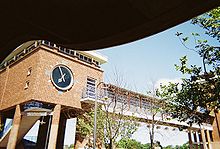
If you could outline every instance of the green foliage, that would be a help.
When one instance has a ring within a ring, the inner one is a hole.
[[[146,149],[150,148],[149,144],[148,146],[145,146],[145,148],[143,146],[141,143],[136,141],[137,140],[125,138],[123,139],[122,139],[117,143],[117,147],[120,148],[126,149]]]
[[[220,32],[219,34],[220,23],[220,7],[217,8],[212,10],[206,13],[201,16],[197,17],[193,19],[192,18],[192,23],[196,25],[198,25],[202,28],[205,29],[205,33],[210,36],[217,39],[219,42],[220,38]]]
[[[186,37],[182,37],[183,33],[178,32],[177,35],[181,42],[187,49],[195,51],[202,58],[203,66],[199,66],[193,65],[188,66],[187,61],[188,61],[186,56],[180,57],[180,65],[175,65],[177,71],[179,71],[183,74],[185,74],[189,77],[182,79],[182,83],[169,83],[169,85],[161,86],[161,89],[157,91],[157,95],[161,97],[167,104],[166,110],[170,112],[173,118],[177,118],[181,121],[185,121],[189,123],[198,123],[207,122],[209,115],[212,111],[220,108],[220,102],[219,98],[220,94],[220,47],[215,45],[210,45],[207,40],[199,39],[200,35],[197,33],[192,33],[193,38],[195,42],[195,46],[193,49],[186,46],[186,41],[190,38]],[[191,23],[202,27],[205,31],[205,33],[211,37],[219,43],[220,41],[220,7],[193,19]]]
[[[105,111],[101,105],[97,109],[97,138],[104,144],[106,148],[112,148],[115,143],[117,138],[131,137],[131,136],[137,129],[139,125],[137,122],[135,122],[133,117],[124,116],[123,114],[117,113],[114,110],[113,114],[112,112]],[[91,136],[93,135],[94,121],[94,112],[93,108],[90,112],[86,112],[86,113],[78,117],[77,131],[82,137]]]
[[[108,112],[106,108],[104,114],[105,115],[103,120],[104,126],[105,135],[104,136],[104,141],[105,147],[111,149],[116,142],[116,139],[119,138],[124,138],[131,137],[132,135],[137,129],[139,125],[135,120],[135,118],[130,116],[126,116],[119,112],[119,113],[113,110],[113,113]]]
[[[85,137],[90,136],[93,134],[94,128],[94,110],[89,111],[91,112],[87,112],[82,115],[78,116],[77,125],[76,129],[78,133],[80,133],[81,136],[85,138]],[[102,112],[101,107],[98,107],[97,110],[97,137],[99,138],[103,138],[104,136],[104,131],[103,133],[104,127],[104,115],[105,117],[103,110]]]
[[[150,148],[150,143],[145,144],[141,144],[141,143],[133,139],[125,138],[121,139],[121,140],[117,142],[117,148],[130,149],[150,149],[151,147]],[[177,145],[174,147],[171,145],[169,145],[165,147],[162,148],[165,149],[189,149],[189,145],[190,144],[186,143],[182,145]],[[158,144],[160,143],[155,143],[154,146],[161,147],[161,148],[163,147]]]
[[[189,149],[189,145],[190,144],[186,143],[182,145],[177,145],[174,147],[171,145],[169,145],[163,148],[164,149]]]
[[[74,149],[74,144],[72,144],[67,148],[70,149]]]

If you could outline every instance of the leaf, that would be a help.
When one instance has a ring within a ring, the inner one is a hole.
[[[188,37],[184,37],[186,38],[182,38],[183,42],[185,42],[190,38]]]
[[[179,36],[183,34],[184,33],[178,32],[174,35]]]

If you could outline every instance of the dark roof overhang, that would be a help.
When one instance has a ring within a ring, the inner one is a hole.
[[[0,31],[1,35],[0,44],[0,62],[15,48],[26,41],[41,39],[48,40],[69,48],[84,50],[98,49],[122,44],[130,42],[155,34],[192,18],[220,5],[220,0],[146,0],[62,0],[40,0],[36,1],[28,0],[24,0],[20,1],[16,0],[5,0],[0,2],[0,16],[1,20],[0,25]]]

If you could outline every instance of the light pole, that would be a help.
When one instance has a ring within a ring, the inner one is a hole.
[[[96,91],[95,106],[94,122],[94,127],[93,142],[93,149],[96,149],[96,138],[97,124],[97,104],[98,92],[99,91]],[[98,90],[99,86],[105,82],[99,82],[96,87],[97,90]]]

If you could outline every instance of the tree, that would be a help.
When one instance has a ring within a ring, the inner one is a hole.
[[[91,139],[93,137],[94,127],[94,108],[90,108],[92,109],[88,109],[84,114],[80,115],[77,117],[76,134],[77,138],[82,140],[87,139],[87,146],[92,148],[93,147],[93,143]],[[96,144],[100,147],[96,147],[99,149],[103,142],[102,138],[104,138],[104,128],[103,119],[105,118],[103,114],[103,112],[101,108],[101,105],[99,105],[97,109],[97,134],[96,132],[97,137]]]
[[[129,110],[128,107],[128,93],[123,91],[125,90],[116,86],[112,85],[108,85],[107,93],[109,98],[107,99],[107,103],[102,106],[102,108],[104,115],[103,123],[104,125],[104,143],[106,148],[108,149],[112,149],[116,143],[116,139],[119,138],[124,138],[131,137],[132,134],[136,131],[139,124],[136,122],[134,117],[132,116],[126,116],[125,112]]]
[[[141,115],[144,116],[147,121],[147,126],[149,134],[150,140],[150,148],[154,148],[153,147],[155,143],[154,139],[155,137],[155,133],[159,133],[157,130],[156,132],[157,126],[159,123],[161,121],[165,119],[166,119],[164,111],[164,105],[163,101],[162,101],[156,97],[156,91],[155,84],[152,80],[152,88],[146,93],[150,96],[143,96],[141,100],[142,100],[142,104],[141,108],[142,108],[140,112]]]
[[[72,144],[67,148],[70,149],[74,149],[74,144]]]
[[[133,139],[125,138],[121,139],[121,140],[117,142],[117,147],[125,149],[151,149],[150,144],[142,144],[139,142]]]
[[[117,141],[117,145],[119,148],[128,149],[143,149],[143,145],[139,142],[135,141],[137,140],[126,138],[121,139],[118,143]],[[149,146],[148,148],[150,148]]]
[[[110,149],[114,148],[117,139],[128,137],[132,137],[131,136],[137,129],[138,125],[139,124],[135,122],[133,117],[124,115],[124,114],[128,109],[128,102],[126,102],[128,98],[128,94],[121,89],[123,88],[117,87],[122,85],[121,80],[122,82],[122,80],[121,76],[117,74],[116,85],[104,84],[102,84],[102,85],[98,91],[98,95],[97,96],[99,100],[104,100],[105,104],[101,105],[98,106],[97,111],[97,143],[105,144],[105,148]],[[93,132],[94,124],[94,109],[92,108],[82,115],[78,117],[77,132],[84,138],[91,136],[92,136]],[[90,146],[92,145],[87,145]]]
[[[213,10],[202,15],[192,19],[192,24],[197,25],[202,28],[203,28],[206,34],[211,37],[217,44],[211,44],[206,40],[202,40],[198,33],[192,33],[192,36],[195,43],[195,47],[190,49],[187,45],[187,41],[189,40],[189,37],[183,37],[183,33],[178,33],[176,34],[182,43],[186,48],[198,53],[198,54],[202,59],[203,65],[201,66],[191,65],[190,68],[187,64],[187,57],[185,56],[180,59],[180,65],[175,65],[176,69],[189,77],[182,79],[182,83],[170,83],[166,86],[161,86],[161,89],[157,91],[157,95],[159,95],[167,104],[167,111],[170,111],[172,117],[177,118],[181,121],[185,121],[189,123],[189,124],[207,122],[210,113],[214,110],[219,110],[220,106],[220,102],[219,98],[220,94],[220,49],[219,45],[220,39],[220,7]]]

